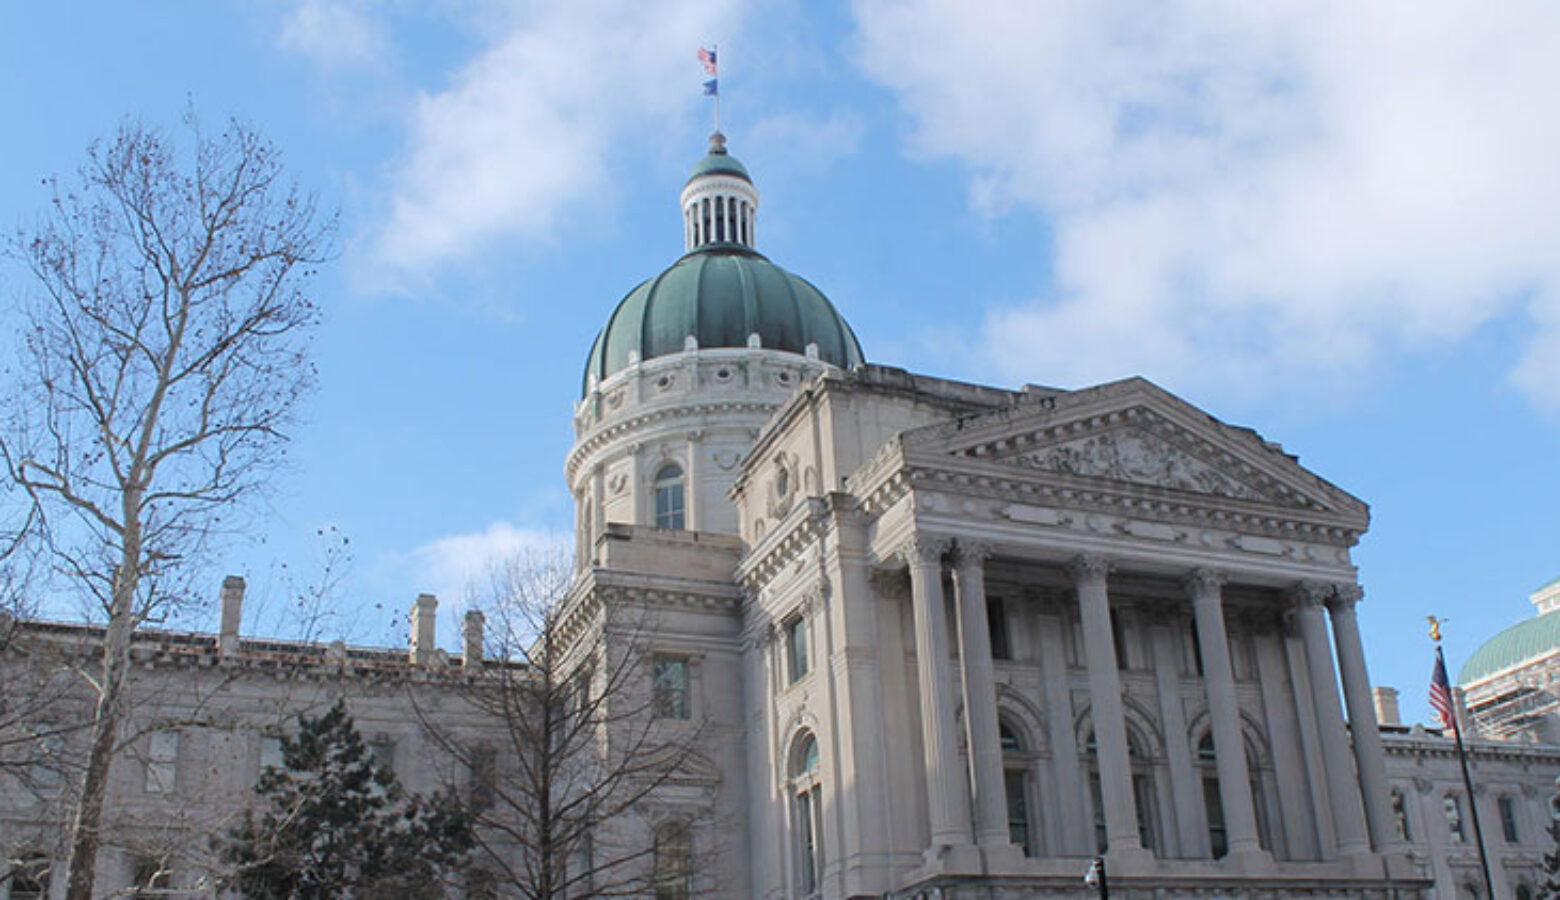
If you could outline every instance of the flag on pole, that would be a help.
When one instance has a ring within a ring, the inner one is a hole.
[[[707,96],[718,96],[718,79],[711,79],[703,82],[703,94]]]
[[[1444,658],[1438,653],[1429,688],[1429,702],[1444,728],[1456,731],[1456,721],[1454,715],[1452,695],[1444,663]]]
[[[712,76],[717,74],[717,51],[700,46],[698,52],[698,58],[707,73]]]

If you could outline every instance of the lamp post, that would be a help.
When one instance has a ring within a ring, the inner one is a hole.
[[[1099,900],[1108,900],[1109,896],[1108,889],[1108,884],[1105,860],[1103,856],[1097,856],[1092,861],[1083,878],[1084,884],[1097,888]]]

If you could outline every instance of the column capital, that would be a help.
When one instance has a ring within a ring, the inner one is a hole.
[[[1333,586],[1332,596],[1327,600],[1328,607],[1333,613],[1352,612],[1359,601],[1363,599],[1364,593],[1363,587],[1356,583],[1340,583]]]
[[[1199,567],[1184,575],[1182,582],[1194,601],[1215,600],[1219,598],[1222,587],[1228,582],[1228,577],[1223,571],[1209,567]]]
[[[1068,569],[1078,581],[1103,581],[1115,567],[1109,557],[1102,554],[1088,553],[1076,556],[1068,564]]]
[[[1314,608],[1319,609],[1324,606],[1333,591],[1333,586],[1324,582],[1312,580],[1305,580],[1297,583],[1289,589],[1287,593],[1289,597],[1296,606],[1305,609]]]
[[[994,545],[990,542],[960,538],[956,540],[954,549],[956,565],[963,567],[971,565],[981,565],[994,554]]]
[[[895,555],[901,558],[909,565],[939,563],[952,547],[952,540],[948,537],[918,533],[911,536],[895,551]]]

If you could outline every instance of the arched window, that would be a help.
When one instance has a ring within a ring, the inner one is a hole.
[[[1006,722],[1000,722],[999,727],[999,740],[1003,756],[1004,786],[1010,841],[1023,850],[1026,856],[1034,855],[1033,839],[1034,835],[1029,815],[1029,761],[1027,747],[1020,733]]]
[[[681,530],[685,528],[685,493],[682,469],[676,463],[668,463],[658,470],[654,480],[655,528]]]
[[[655,831],[653,851],[654,861],[654,900],[688,900],[692,894],[692,883],[694,871],[691,828],[685,821],[675,821],[660,825]]]
[[[805,733],[797,739],[791,758],[791,785],[794,797],[793,808],[793,833],[795,837],[796,879],[800,898],[814,898],[820,896],[824,856],[822,843],[821,782],[819,775],[819,750],[815,736]]]
[[[48,858],[42,854],[34,852],[21,857],[11,874],[9,897],[13,900],[44,900],[48,897],[50,888],[50,864]],[[0,882],[0,890],[5,885]]]

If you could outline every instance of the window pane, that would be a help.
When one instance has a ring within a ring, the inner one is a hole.
[[[797,618],[787,625],[787,640],[789,652],[789,671],[790,681],[795,682],[808,673],[808,631],[806,618]]]
[[[1030,830],[1027,810],[1026,781],[1025,771],[1019,769],[1009,769],[1004,771],[1006,802],[1010,837],[1010,841],[1021,848],[1026,856],[1033,855],[1033,849],[1030,843]]]
[[[658,470],[654,480],[655,524],[657,528],[679,530],[685,527],[685,502],[683,474],[682,469],[677,464],[666,464]]]
[[[1004,605],[1000,598],[992,598],[987,601],[987,612],[992,658],[998,660],[1006,660],[1011,658],[1011,651],[1006,617]]]
[[[1222,806],[1222,799],[1217,777],[1204,777],[1203,782],[1203,792],[1208,824],[1208,830],[1212,857],[1216,859],[1224,857],[1228,852],[1228,839]]]
[[[654,845],[654,875],[656,900],[686,900],[691,894],[693,868],[691,830],[686,823],[672,823],[656,829]]]
[[[1517,843],[1519,839],[1515,815],[1514,801],[1511,797],[1503,796],[1498,799],[1498,807],[1501,821],[1504,840],[1508,843]]]
[[[687,659],[671,657],[657,657],[654,662],[653,714],[662,718],[689,719]]]
[[[153,733],[149,738],[145,788],[147,792],[162,793],[171,792],[176,787],[177,763],[180,734],[175,731],[162,731]]]

